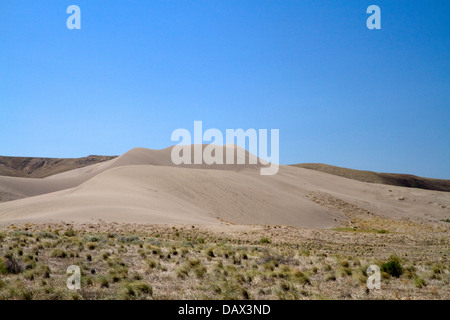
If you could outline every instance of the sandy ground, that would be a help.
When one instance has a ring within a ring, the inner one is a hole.
[[[450,296],[449,230],[418,231],[402,227],[402,232],[378,232],[359,229],[310,229],[282,226],[230,225],[150,224],[93,222],[89,223],[48,223],[0,226],[0,299],[179,299],[358,299],[437,299],[448,300]],[[79,266],[82,274],[81,289],[75,291],[66,289],[67,269],[71,265]],[[370,264],[381,267],[381,289],[369,291],[367,284],[368,276],[366,270]],[[402,273],[396,274],[383,267],[395,256]],[[12,258],[17,263],[16,272],[5,271],[5,267]],[[389,219],[391,225],[397,223]]]

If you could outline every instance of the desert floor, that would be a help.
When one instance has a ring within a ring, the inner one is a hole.
[[[3,226],[0,232],[0,256],[5,257],[0,264],[0,299],[450,299],[449,236],[443,228],[419,231],[420,226],[413,226],[406,232],[370,229],[342,228],[331,230],[319,230],[277,226],[249,226],[239,225],[205,226],[185,225],[171,226],[97,222],[73,225],[62,223],[40,225],[32,224]],[[368,290],[366,269],[371,263],[382,267],[381,290]],[[66,269],[71,265],[79,266],[82,274],[80,290],[68,290]]]

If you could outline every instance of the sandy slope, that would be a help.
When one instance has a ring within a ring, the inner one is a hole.
[[[28,179],[0,177],[0,190],[29,198],[0,203],[0,223],[31,221],[47,222],[51,221],[82,222],[95,220],[148,223],[205,224],[211,225],[224,223],[286,225],[319,228],[328,228],[336,226],[348,218],[347,213],[356,210],[367,210],[378,216],[436,222],[450,217],[450,193],[364,183],[306,169],[282,166],[278,174],[273,176],[260,176],[259,167],[234,165],[220,166],[197,165],[189,167],[178,167],[173,165],[170,159],[171,148],[160,150],[135,149],[113,160],[66,172],[43,179]]]
[[[171,152],[173,147],[160,150],[155,150],[140,148],[133,149],[117,158],[107,161],[57,174],[41,179],[20,178],[14,177],[0,176],[0,201],[6,201],[19,199],[53,192],[77,186],[104,171],[113,168],[122,166],[137,165],[175,166],[171,160]],[[199,169],[216,169],[236,171],[251,168],[256,171],[261,165],[205,165],[207,164],[193,165],[181,165],[176,167],[187,167]],[[225,148],[224,155],[224,163],[225,159],[226,150],[233,149],[237,150],[235,146]],[[236,150],[235,155],[235,163],[237,163],[238,153]],[[191,161],[193,164],[193,150],[194,146],[191,147],[192,153]],[[246,160],[250,156],[244,149]]]

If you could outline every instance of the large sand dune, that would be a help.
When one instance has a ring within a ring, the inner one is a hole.
[[[0,176],[0,201],[6,201],[19,199],[48,193],[75,187],[104,171],[110,169],[117,167],[135,165],[175,166],[172,162],[171,157],[172,147],[160,150],[154,150],[142,148],[136,148],[114,159],[57,174],[41,179],[20,178],[4,176]],[[232,171],[237,171],[247,169],[258,170],[261,165],[250,165],[246,164],[242,165],[208,165],[204,164],[196,165],[185,165],[183,164],[176,167],[186,167],[200,169],[216,169]],[[225,164],[225,155],[228,150],[234,149],[234,162],[237,163],[238,157],[237,146],[225,146],[223,161]],[[191,146],[191,163],[194,163],[193,159],[194,155],[194,146]],[[250,155],[247,151],[243,150],[245,156],[243,160],[248,160]],[[204,149],[206,145],[201,146]]]
[[[436,223],[448,218],[450,213],[450,193],[372,184],[301,168],[281,166],[278,174],[271,176],[260,176],[259,165],[185,165],[181,167],[173,165],[170,156],[172,148],[153,150],[139,148],[134,149],[115,159],[58,174],[42,179],[0,177],[0,191],[4,197],[18,200],[0,203],[0,223],[23,222],[29,221],[40,222],[62,221],[69,222],[79,222],[96,221],[183,224],[220,224],[224,223],[286,225],[317,228],[329,228],[337,226],[349,219],[353,213],[364,214],[403,220]]]

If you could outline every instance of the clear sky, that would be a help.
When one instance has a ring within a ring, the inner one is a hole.
[[[193,129],[193,120],[202,120],[204,128],[280,129],[280,163],[319,162],[359,169],[407,173],[438,178],[450,179],[450,1],[378,0],[298,0],[294,1],[282,0],[135,1],[65,0],[0,0],[0,155],[16,156],[79,157],[91,154],[119,155],[135,147],[160,149],[172,145],[171,134],[177,128]],[[73,3],[81,8],[81,30],[68,30],[66,8]],[[366,8],[373,3],[381,8],[381,30],[368,30]]]

